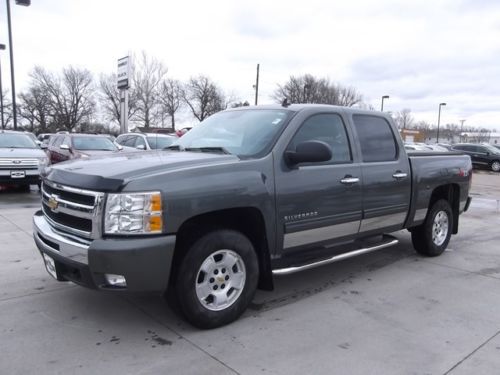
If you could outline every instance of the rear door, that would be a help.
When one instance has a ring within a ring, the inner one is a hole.
[[[279,229],[283,231],[283,248],[285,252],[323,245],[354,237],[358,232],[361,216],[361,202],[360,165],[355,161],[351,143],[352,135],[342,114],[334,112],[304,114],[303,118],[297,120],[294,125],[293,135],[287,143],[286,150],[294,150],[298,143],[310,140],[317,140],[325,142],[331,147],[333,155],[330,161],[319,163],[305,163],[290,167],[281,152],[276,167],[276,180],[277,218]]]
[[[353,114],[352,119],[359,142],[360,152],[362,160],[362,177],[363,185],[362,189],[363,213],[360,229],[360,233],[378,232],[397,230],[402,228],[409,210],[411,195],[411,175],[408,157],[404,151],[401,139],[387,119],[381,116],[361,114]]]

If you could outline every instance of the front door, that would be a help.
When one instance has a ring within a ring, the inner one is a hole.
[[[312,115],[304,120],[286,148],[293,151],[297,144],[304,141],[313,140],[323,141],[331,147],[333,155],[329,162],[315,163],[306,163],[290,167],[282,158],[277,167],[276,176],[277,222],[279,228],[278,233],[283,233],[283,251],[295,250],[321,245],[351,238],[358,233],[361,216],[361,196],[360,165],[354,162],[351,142],[346,126],[340,114],[329,112]]]

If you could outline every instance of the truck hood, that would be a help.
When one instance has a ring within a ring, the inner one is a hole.
[[[37,148],[0,148],[0,158],[38,158],[47,157],[46,153],[42,150]]]
[[[105,156],[95,156],[89,159],[76,159],[49,167],[43,172],[42,177],[60,184],[98,191],[116,191],[128,181],[161,173],[169,173],[187,168],[195,168],[204,167],[216,164],[233,163],[240,159],[234,155],[223,155],[211,153],[171,151],[122,152],[118,153],[109,153]]]

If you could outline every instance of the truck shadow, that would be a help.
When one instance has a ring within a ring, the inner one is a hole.
[[[240,320],[258,315],[265,316],[267,312],[283,306],[295,303],[326,291],[338,288],[338,294],[363,294],[362,282],[369,281],[376,282],[377,274],[390,272],[393,267],[398,267],[397,263],[401,260],[408,258],[419,259],[413,250],[408,232],[402,231],[395,234],[400,241],[398,245],[369,254],[294,274],[275,278],[275,291],[258,291],[253,301]],[[145,330],[148,326],[150,319],[177,334],[181,332],[191,332],[196,330],[183,320],[175,305],[167,304],[164,298],[152,295],[117,294],[101,293],[74,288],[72,292],[78,294],[72,300],[72,304],[82,304],[82,310],[86,306],[90,305],[99,310],[98,324],[104,326],[113,321],[119,310],[127,309],[131,317],[143,317],[148,319],[141,321],[134,321],[127,323],[134,326],[143,325]],[[114,304],[108,301],[116,298],[121,302]],[[132,314],[137,309],[141,314]]]

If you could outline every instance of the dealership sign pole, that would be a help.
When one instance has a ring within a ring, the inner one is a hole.
[[[128,92],[130,77],[130,62],[129,55],[118,60],[117,79],[117,87],[120,91],[120,134],[127,133],[128,131]]]

